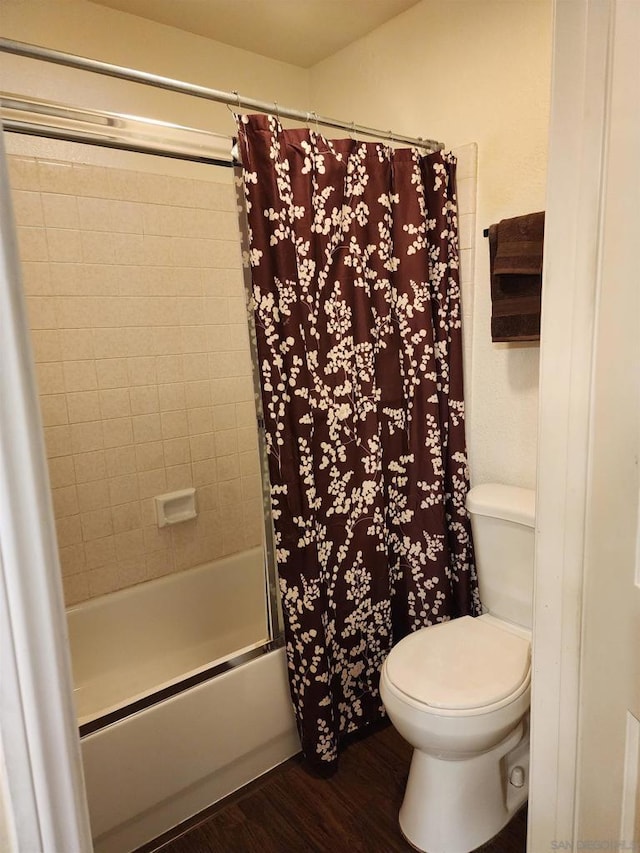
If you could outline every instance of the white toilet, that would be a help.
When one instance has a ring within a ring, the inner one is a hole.
[[[481,600],[486,612],[478,618],[465,617],[419,630],[403,639],[391,650],[381,672],[381,695],[391,723],[414,748],[408,782],[399,816],[400,829],[411,845],[427,853],[469,853],[496,835],[527,799],[529,759],[528,711],[530,702],[531,628],[534,546],[534,491],[496,484],[484,484],[470,490],[467,500],[473,531]]]

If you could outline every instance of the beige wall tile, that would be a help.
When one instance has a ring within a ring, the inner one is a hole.
[[[219,504],[221,515],[225,511],[227,507],[232,506],[240,505],[243,499],[242,486],[242,482],[239,477],[234,479],[230,479],[219,483],[218,488]]]
[[[100,391],[99,394],[100,405],[102,418],[106,419],[128,417],[131,413],[131,408],[128,388],[114,388]]]
[[[122,561],[141,556],[144,554],[144,539],[142,529],[132,530],[121,533],[115,535],[115,541],[116,555],[117,559]]]
[[[167,466],[179,465],[191,462],[189,439],[185,437],[167,440],[163,442],[164,459]]]
[[[69,606],[85,600],[89,597],[89,590],[87,573],[80,573],[72,575],[63,578],[63,586],[65,602]]]
[[[111,506],[110,499],[109,485],[107,480],[97,480],[89,482],[78,484],[77,489],[78,500],[80,508],[84,511],[89,511],[108,508]]]
[[[213,434],[209,433],[195,435],[190,437],[190,445],[191,459],[195,462],[215,456],[215,447]]]
[[[19,192],[15,200],[41,402],[68,604],[197,564],[260,540],[261,502],[254,405],[233,187],[116,169],[12,157],[11,173]],[[200,517],[196,522],[161,531],[156,524],[153,496],[195,484]],[[238,529],[225,533],[225,522]]]
[[[65,389],[63,368],[61,363],[56,362],[54,363],[40,363],[36,365],[36,371],[38,387],[40,394],[56,394],[63,393]]]
[[[58,543],[59,547],[65,547],[69,545],[78,544],[82,542],[82,530],[80,522],[80,516],[76,515],[57,519],[56,524]]]
[[[128,417],[115,418],[104,421],[104,444],[105,448],[113,448],[131,445],[134,439],[133,426],[133,419]]]
[[[220,430],[215,433],[215,452],[216,456],[227,456],[231,454],[238,453],[238,431],[235,429],[231,429],[227,430]]]
[[[122,328],[95,328],[93,331],[94,351],[97,359],[119,359],[125,357],[130,354],[129,349],[128,329]]]
[[[101,413],[100,400],[98,391],[83,391],[79,392],[73,392],[66,395],[68,414],[70,423],[78,423],[90,421],[99,421],[102,417]]]
[[[71,424],[71,446],[74,454],[98,450],[104,448],[103,421],[94,421],[92,422]]]
[[[93,540],[84,544],[86,565],[88,569],[92,569],[107,565],[115,561],[115,540],[112,535],[101,539]]]
[[[48,248],[46,231],[42,228],[19,226],[17,228],[18,247],[20,257],[23,262],[44,262],[49,260]]]
[[[80,224],[78,213],[78,205],[75,196],[62,194],[50,193],[42,193],[42,209],[44,217],[44,222],[48,229],[78,229]]]
[[[33,351],[34,360],[36,363],[49,362],[60,362],[60,349],[59,332],[55,330],[32,330],[31,335],[31,340]]]
[[[84,269],[81,264],[73,262],[52,262],[48,264],[50,285],[53,293],[60,296],[69,296],[86,295],[86,278],[84,274]]]
[[[81,232],[71,229],[48,228],[46,233],[47,235],[47,248],[48,258],[51,262],[68,263],[76,263],[82,261],[83,257],[83,249],[81,241]]]
[[[32,158],[25,158],[14,155],[7,155],[7,161],[10,185],[15,190],[27,190],[38,191],[40,186],[37,161]]]
[[[116,477],[136,472],[135,450],[134,446],[130,445],[107,449],[104,453],[105,458],[106,472],[108,477]]]
[[[82,535],[85,542],[110,536],[113,532],[111,513],[110,509],[101,509],[82,512],[80,516],[82,529]]]
[[[173,553],[169,550],[147,554],[145,561],[146,571],[149,578],[158,578],[172,573],[175,569]]]
[[[63,577],[67,577],[82,572],[86,569],[86,564],[85,553],[83,544],[76,544],[60,548],[59,552],[61,568]]]
[[[157,380],[156,367],[156,360],[152,357],[136,357],[127,359],[127,364],[129,383],[134,386],[143,386],[156,384]]]
[[[12,196],[14,213],[16,224],[20,226],[33,226],[42,227],[44,224],[44,220],[40,193],[34,191],[14,190]]]
[[[116,534],[125,532],[141,528],[142,524],[141,505],[139,501],[129,502],[112,507],[112,513],[113,527]]]
[[[183,364],[184,374],[184,380],[191,381],[207,380],[209,377],[209,368],[208,364],[209,358],[209,353],[188,353],[181,356]]]
[[[194,485],[192,468],[191,464],[180,464],[166,467],[166,485],[167,491],[173,491],[190,487]]]
[[[76,482],[76,477],[74,463],[74,458],[72,455],[50,458],[48,464],[51,487],[54,488],[71,485]]]
[[[206,297],[204,300],[204,315],[206,319],[206,323],[215,326],[225,325],[231,322],[245,322],[246,318],[246,312],[243,301],[240,320],[237,319],[231,320],[232,315],[230,310],[231,304],[234,300],[221,297]]]
[[[112,210],[112,203],[108,199],[97,197],[81,197],[77,199],[77,208],[82,224],[83,230],[87,231],[108,232],[113,231]]]
[[[69,455],[72,450],[71,433],[70,426],[66,425],[58,426],[44,426],[44,439],[48,458],[51,458]]]
[[[231,456],[219,457],[217,459],[217,463],[218,477],[219,481],[229,480],[238,478],[240,474],[239,463],[239,456],[236,454]]]
[[[146,581],[148,577],[145,558],[143,554],[127,560],[118,560],[118,575],[120,588],[125,588]]]
[[[91,571],[87,573],[89,591],[91,597],[95,597],[115,591],[120,588],[120,580],[117,569],[117,563],[114,562]]]
[[[217,472],[217,461],[213,458],[192,462],[193,484],[196,487],[210,485],[217,482],[218,477]]]
[[[158,441],[162,439],[161,422],[160,415],[155,413],[153,414],[138,415],[132,417],[134,437],[135,442],[139,444],[149,442]]]
[[[22,276],[24,291],[27,296],[32,295],[51,295],[54,293],[51,281],[51,277],[49,263],[42,262],[22,262]]]
[[[240,452],[255,450],[257,450],[258,443],[256,427],[244,427],[238,430],[238,448]]]
[[[163,412],[161,415],[161,431],[163,439],[169,439],[187,436],[189,434],[186,411],[176,411],[174,412]]]
[[[156,359],[157,382],[162,384],[182,382],[184,378],[183,355],[175,354],[177,355],[159,355]]]
[[[162,441],[157,441],[136,445],[136,460],[138,472],[148,471],[165,467],[165,460]]]
[[[220,430],[235,429],[237,424],[236,405],[232,403],[213,406],[212,410],[213,418],[213,424],[216,431]]]
[[[45,427],[66,424],[69,422],[66,399],[66,395],[62,394],[52,394],[48,395],[44,394],[40,396],[40,405],[43,424]]]
[[[131,411],[132,415],[149,414],[154,413],[159,411],[158,386],[154,385],[132,387],[129,392]]]
[[[182,381],[177,383],[163,384],[158,386],[159,409],[162,412],[186,409],[185,389],[185,385]]]
[[[60,352],[61,361],[85,361],[94,359],[93,330],[89,329],[74,328],[59,330]]]
[[[26,302],[30,328],[35,330],[46,329],[55,329],[58,327],[55,308],[55,298],[50,296],[28,296]]]
[[[187,381],[184,386],[186,408],[196,408],[209,407],[211,404],[211,398],[210,383],[206,378],[198,381]]]
[[[107,473],[106,466],[105,454],[104,450],[79,453],[74,455],[74,463],[76,480],[79,484],[104,479]]]
[[[129,383],[127,368],[127,360],[124,358],[109,358],[105,359],[97,359],[96,364],[97,382],[99,388],[127,388]]]
[[[97,376],[96,372],[95,361],[91,360],[83,360],[79,361],[66,361],[63,366],[65,385],[66,392],[71,392],[93,390],[97,390]]]
[[[79,510],[78,496],[75,485],[61,487],[52,489],[52,495],[55,518],[61,518],[78,514]]]
[[[244,451],[239,454],[240,468],[240,472],[242,477],[249,476],[260,475],[260,460],[258,454],[254,451]]]
[[[43,193],[47,192],[73,194],[74,188],[72,173],[72,164],[46,160],[40,160],[37,164],[38,181],[39,187]]]
[[[108,197],[110,190],[109,169],[93,165],[73,164],[73,189],[76,194],[82,196],[95,196],[101,198]]]
[[[113,264],[117,262],[114,246],[114,237],[111,233],[107,233],[94,231],[81,231],[81,260],[87,264]]]
[[[187,410],[187,418],[189,434],[193,436],[205,433],[212,433],[213,427],[212,410],[210,406],[190,409]]]
[[[137,476],[132,473],[114,477],[109,480],[109,489],[111,505],[114,506],[122,504],[129,504],[138,500],[139,497]]]
[[[262,495],[262,484],[260,474],[255,474],[253,475],[243,476],[241,481],[242,483],[242,497],[243,501],[248,502],[254,500],[260,500]]]
[[[163,494],[167,492],[166,473],[164,468],[140,472],[138,475],[138,487],[141,500]]]
[[[197,493],[199,510],[203,512],[217,510],[219,506],[217,484],[206,485],[200,486]]]

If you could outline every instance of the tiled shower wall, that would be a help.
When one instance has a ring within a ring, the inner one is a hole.
[[[230,172],[208,166],[207,180],[11,155],[9,165],[48,457],[66,600],[70,604],[195,565],[261,543],[263,518],[257,450],[257,435],[234,189]],[[198,519],[160,530],[156,524],[153,496],[193,485],[197,487]]]

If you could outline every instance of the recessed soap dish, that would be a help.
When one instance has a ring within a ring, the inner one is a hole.
[[[195,518],[197,514],[195,495],[196,490],[192,487],[157,496],[154,499],[155,503],[157,523],[160,528],[165,526],[180,523]]]

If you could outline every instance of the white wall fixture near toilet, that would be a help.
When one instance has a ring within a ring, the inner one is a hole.
[[[381,693],[390,720],[402,736],[414,746],[411,768],[399,819],[401,831],[413,846],[427,853],[469,853],[496,835],[527,799],[529,759],[528,715],[530,700],[531,654],[531,620],[534,542],[534,491],[487,483],[470,490],[467,501],[474,533],[481,599],[487,612],[477,618],[466,617],[422,629],[403,639],[390,653],[382,670]]]

